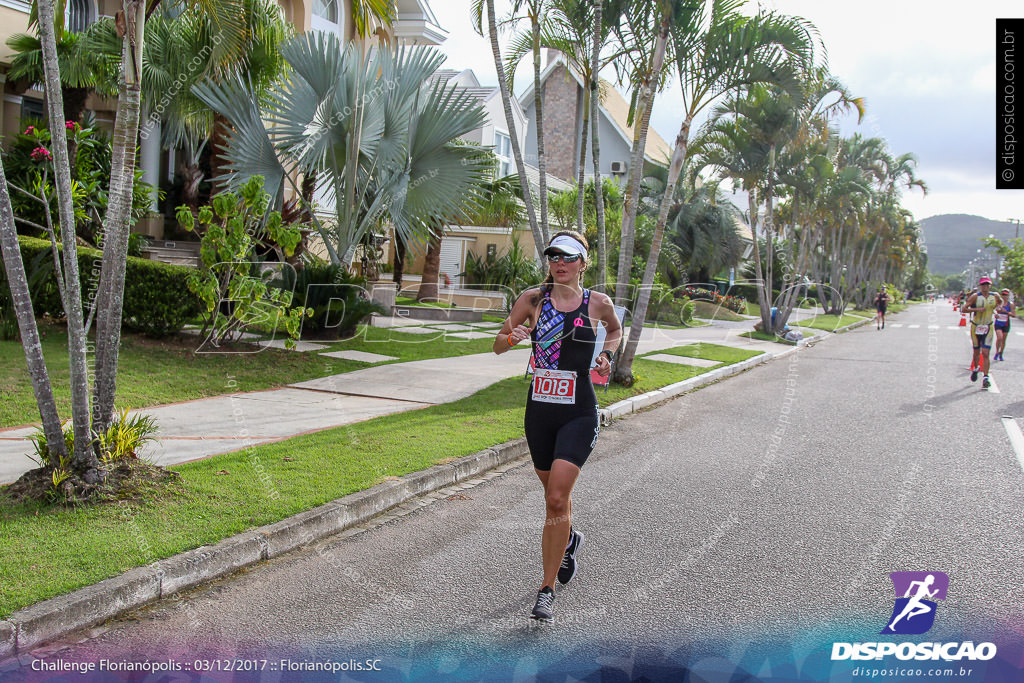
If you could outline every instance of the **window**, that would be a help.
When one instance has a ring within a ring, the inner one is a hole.
[[[78,33],[83,31],[95,21],[92,0],[69,0],[68,9],[68,31]]]
[[[312,14],[334,24],[338,24],[338,9],[336,0],[313,0],[312,10]]]
[[[45,121],[47,117],[46,109],[43,100],[32,99],[28,97],[22,98],[21,115],[21,121]]]
[[[497,173],[498,177],[503,177],[510,174],[512,166],[512,159],[511,140],[509,135],[503,132],[496,130],[494,136],[494,153],[498,161],[498,166]]]

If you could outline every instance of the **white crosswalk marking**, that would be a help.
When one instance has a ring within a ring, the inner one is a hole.
[[[918,324],[910,324],[912,325],[908,325],[908,329],[915,329],[920,327],[920,325]]]

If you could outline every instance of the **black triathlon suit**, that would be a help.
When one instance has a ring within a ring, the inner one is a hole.
[[[596,340],[596,333],[588,313],[590,290],[583,290],[582,303],[570,313],[556,310],[548,292],[544,293],[538,323],[531,334],[536,372],[541,370],[576,371],[575,391],[570,402],[544,402],[534,399],[534,380],[530,385],[524,423],[526,437],[535,468],[549,472],[555,459],[564,459],[581,468],[596,444],[599,428],[599,420],[596,396],[590,377],[590,371]]]

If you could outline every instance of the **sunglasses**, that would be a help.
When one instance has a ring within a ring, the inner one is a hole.
[[[553,253],[546,256],[549,263],[557,263],[560,261],[566,263],[574,263],[581,259],[581,254],[576,254],[568,255],[570,254]]]

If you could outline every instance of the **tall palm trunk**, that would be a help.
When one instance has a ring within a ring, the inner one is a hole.
[[[92,438],[90,424],[88,374],[86,354],[87,339],[84,323],[76,244],[74,209],[71,191],[70,164],[65,126],[51,125],[51,151],[53,155],[54,180],[57,192],[65,278],[65,298],[64,305],[68,329],[68,349],[74,435],[74,453],[71,466],[88,483],[93,483],[99,479],[98,461],[91,447]],[[43,57],[48,113],[51,121],[60,121],[64,113],[54,29],[54,0],[42,0],[37,3],[39,18],[39,34]]]
[[[13,307],[21,335],[23,348],[37,406],[40,412],[44,434],[51,454],[56,462],[66,458],[67,454],[61,428],[61,424],[45,362],[31,300],[27,277],[22,259],[4,170],[0,161],[0,250],[12,298]]]
[[[396,285],[396,292],[400,292],[402,287],[402,282],[404,275],[404,270],[407,248],[407,246],[404,240],[396,236],[394,264],[393,271],[393,280]]]
[[[638,207],[640,183],[642,179],[644,154],[656,87],[660,79],[665,58],[670,29],[670,21],[669,12],[664,11],[653,56],[651,69],[642,83],[634,120],[634,136],[630,159],[629,177],[624,201],[618,270],[615,286],[615,304],[626,305],[631,272],[636,218]]]
[[[440,261],[442,238],[441,230],[437,229],[431,236],[425,258],[421,284],[417,296],[417,302],[435,302],[439,300],[439,292],[438,281],[440,274]]]
[[[753,245],[755,268],[755,277],[758,294],[758,302],[761,315],[762,331],[770,333],[772,326],[769,302],[772,296],[772,283],[765,278],[758,240],[758,203],[756,197],[756,190],[750,189],[748,193],[748,209],[750,216],[750,225],[753,238]],[[766,246],[770,249],[770,242],[766,235]]]
[[[538,159],[537,166],[539,173],[540,227],[545,246],[549,236],[548,225],[548,196],[546,175],[546,156],[544,144],[543,107],[541,92],[541,80],[540,25],[538,12],[534,10],[531,14],[531,23],[534,76],[534,100],[537,123],[536,138]]]
[[[584,90],[580,145],[578,162],[577,195],[577,231],[584,234],[585,165],[590,119],[589,113],[590,105],[590,91],[588,87]]]
[[[615,381],[630,385],[633,379],[631,370],[637,347],[643,330],[664,236],[669,210],[673,203],[676,188],[686,158],[692,117],[688,116],[683,122],[676,139],[665,189],[660,204],[652,242],[632,319],[629,338],[616,366]]]
[[[543,251],[547,244],[547,225],[539,226],[526,172],[511,106],[511,99],[499,47],[494,8],[494,0],[486,0],[487,21],[493,59],[498,77],[498,82],[515,162],[527,215],[534,238],[538,259],[542,257]]]
[[[141,75],[146,4],[140,0],[123,0],[123,12],[125,28],[122,32],[122,80],[118,102],[112,146],[111,183],[107,213],[104,224],[103,260],[97,301],[95,407],[94,422],[99,430],[105,429],[113,417],[125,276],[130,225],[141,97]]]
[[[595,22],[593,49],[591,57],[590,102],[590,121],[593,165],[594,169],[593,179],[595,187],[595,201],[598,241],[598,272],[597,286],[602,292],[607,290],[608,255],[603,190],[603,185],[600,169],[600,145],[599,122],[600,103],[599,92],[599,57],[602,40],[602,0],[594,0]]]

